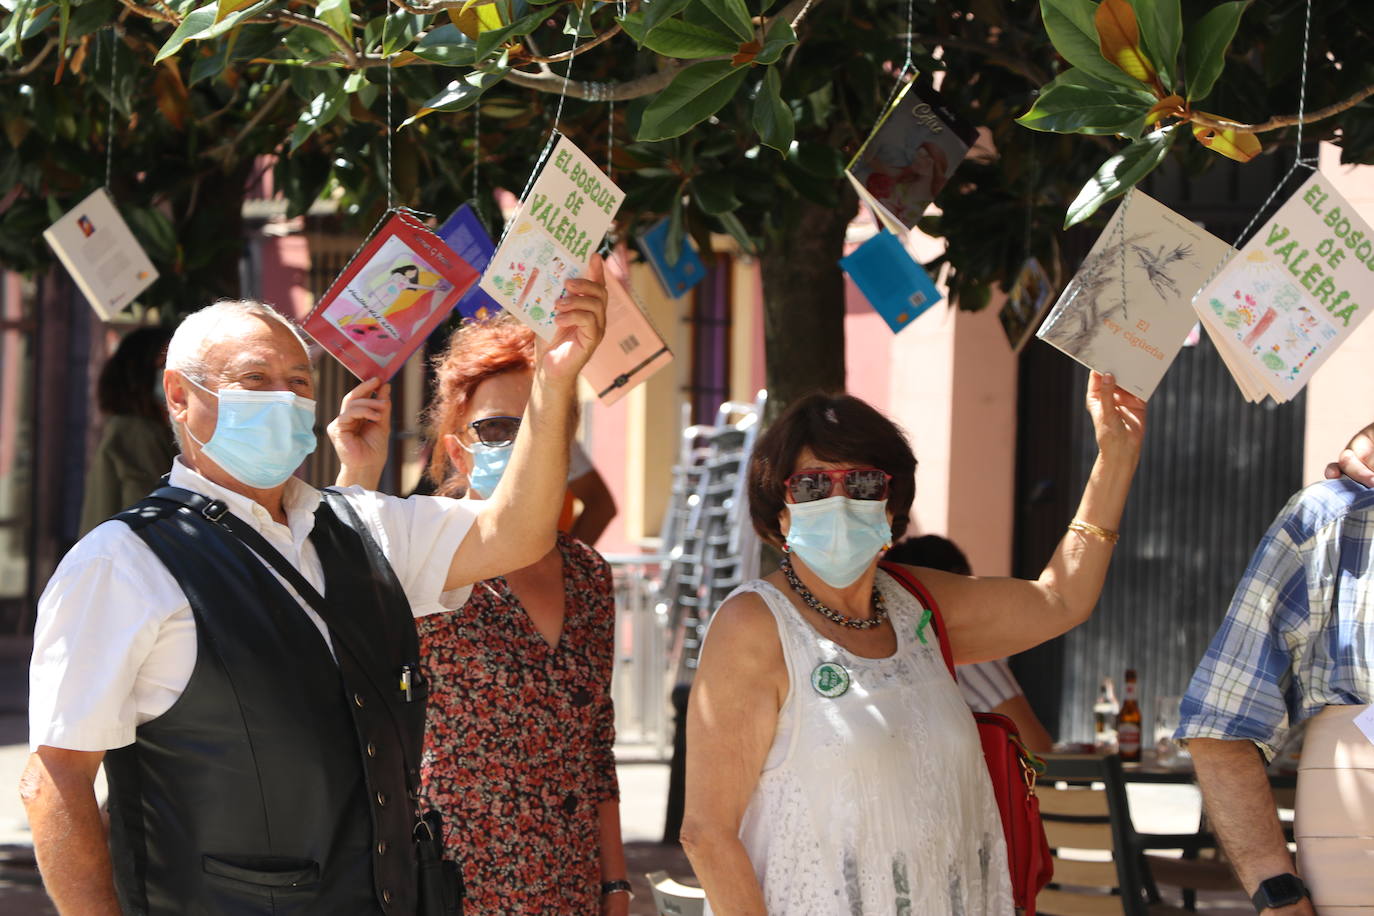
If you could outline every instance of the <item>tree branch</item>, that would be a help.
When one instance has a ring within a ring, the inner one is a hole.
[[[408,0],[392,0],[393,4],[406,11],[418,15],[427,15],[451,9],[459,9],[465,5],[465,0],[431,0],[431,2],[419,3]]]
[[[535,63],[547,64],[559,62],[571,59],[577,53],[582,53],[607,41],[622,31],[621,25],[617,23],[606,31],[568,51],[558,53],[547,57],[532,53],[527,55],[527,59]]]
[[[548,93],[566,92],[569,97],[594,101],[625,101],[649,95],[664,89],[689,62],[672,60],[661,69],[641,77],[617,83],[603,83],[570,81],[556,74],[532,74],[513,70],[505,77],[506,81],[518,86]]]
[[[360,60],[358,52],[350,40],[320,20],[287,10],[275,10],[253,17],[246,21],[254,23],[267,23],[286,22],[319,32],[329,38],[339,50],[349,67],[358,67]]]
[[[180,19],[173,14],[162,10],[143,6],[131,0],[119,0],[123,5],[131,11],[146,18],[169,23],[180,26]]]
[[[26,77],[35,71],[57,45],[57,38],[50,38],[39,52],[21,66],[17,68],[0,72],[0,79],[18,79]]]
[[[1245,124],[1222,118],[1209,116],[1195,111],[1191,113],[1189,120],[1197,124],[1219,130],[1233,130],[1251,133],[1262,133],[1303,124],[1308,124],[1328,118],[1347,110],[1374,95],[1374,85],[1369,85],[1359,90],[1348,98],[1311,112],[1300,118],[1296,115],[1275,116],[1266,121],[1256,124]]]

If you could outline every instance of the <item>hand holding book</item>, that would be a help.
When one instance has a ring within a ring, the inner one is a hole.
[[[541,372],[549,381],[575,383],[577,376],[595,351],[605,333],[607,294],[604,278],[605,265],[601,255],[593,255],[584,276],[566,279],[563,296],[557,299],[553,335],[547,341],[536,336],[536,360]]]

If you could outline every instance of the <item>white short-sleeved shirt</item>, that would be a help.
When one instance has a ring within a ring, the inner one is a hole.
[[[30,749],[45,745],[80,751],[104,751],[133,743],[137,727],[168,710],[190,680],[197,652],[194,618],[187,599],[167,568],[124,522],[107,521],[94,529],[64,557],[39,600],[30,675]],[[462,606],[471,588],[443,591],[453,555],[476,519],[481,503],[423,496],[402,499],[350,486],[342,491],[388,558],[417,617]],[[210,482],[177,460],[171,472],[170,484],[225,502],[233,513],[253,527],[318,589],[324,590],[323,568],[309,536],[321,497],[319,491],[292,477],[283,496],[287,525],[274,522],[266,509],[244,496]],[[327,625],[302,601],[301,608],[329,642]]]

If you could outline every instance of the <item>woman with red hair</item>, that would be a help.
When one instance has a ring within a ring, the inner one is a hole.
[[[478,584],[461,610],[418,620],[422,659],[430,678],[429,716],[422,770],[427,797],[445,816],[448,847],[464,872],[466,914],[602,914],[623,916],[629,912],[629,889],[620,834],[618,791],[613,750],[614,718],[610,687],[613,659],[614,603],[610,565],[588,546],[560,532],[555,548],[533,566]],[[434,446],[429,471],[440,495],[490,498],[500,480],[531,393],[536,339],[529,329],[507,319],[460,326],[437,361],[437,394],[427,418]]]

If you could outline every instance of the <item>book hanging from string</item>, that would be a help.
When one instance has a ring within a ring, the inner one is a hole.
[[[1049,305],[1053,289],[1048,275],[1038,259],[1031,255],[1023,264],[1004,303],[998,313],[999,321],[1014,353],[1019,353],[1037,329],[1042,318]]]
[[[132,302],[158,278],[159,274],[119,213],[106,188],[100,187],[43,232],[43,236],[101,320],[108,321]]]
[[[633,291],[628,267],[620,257],[608,257],[604,279],[607,290],[606,327],[603,339],[581,373],[603,405],[613,404],[671,362],[673,354],[643,305]]]
[[[912,257],[899,237],[882,229],[840,261],[842,268],[894,333],[898,333],[943,297],[925,269]]]

